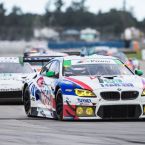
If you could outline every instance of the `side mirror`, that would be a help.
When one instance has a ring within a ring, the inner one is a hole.
[[[46,76],[49,77],[54,77],[55,76],[55,72],[53,71],[48,71],[47,73],[46,71]]]
[[[135,70],[135,74],[139,76],[142,76],[143,75],[143,71],[141,70]]]

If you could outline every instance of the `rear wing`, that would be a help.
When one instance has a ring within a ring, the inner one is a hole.
[[[75,50],[69,49],[67,50],[61,50],[62,53],[65,53],[69,55],[75,55],[80,56],[81,54],[81,50],[73,49]]]
[[[59,57],[63,57],[61,56],[35,56],[25,57],[24,55],[23,59],[23,63],[28,62],[26,63],[30,63],[33,67],[34,65],[37,66],[43,66],[48,63],[48,62],[54,58]]]
[[[52,58],[53,60],[54,56],[33,56],[29,57],[23,57],[23,62],[43,62],[41,63],[45,62],[49,62]]]
[[[37,56],[25,57],[24,55],[23,59],[23,63],[29,63],[33,68],[37,70],[41,70],[41,66],[42,67],[47,64],[50,60],[54,58],[53,56]]]

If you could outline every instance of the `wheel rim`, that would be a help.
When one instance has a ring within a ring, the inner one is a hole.
[[[28,115],[30,108],[30,99],[28,90],[26,90],[24,100],[25,111]]]
[[[59,119],[62,119],[63,115],[63,104],[62,95],[59,93],[57,97],[56,107],[57,115]]]

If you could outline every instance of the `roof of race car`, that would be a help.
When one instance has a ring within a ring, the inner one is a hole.
[[[116,58],[111,56],[107,56],[99,55],[94,54],[94,55],[82,57],[83,56],[67,56],[62,58],[65,60],[74,60],[79,59],[80,60],[85,58],[86,59],[118,59]]]
[[[0,62],[3,63],[21,63],[21,58],[19,57],[0,57]]]

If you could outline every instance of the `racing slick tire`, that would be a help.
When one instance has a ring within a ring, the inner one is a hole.
[[[59,89],[56,94],[56,113],[57,119],[62,121],[63,119],[63,98],[61,89]]]
[[[25,112],[28,117],[32,116],[31,115],[31,102],[29,90],[28,86],[27,86],[24,91],[23,101],[24,105]]]

